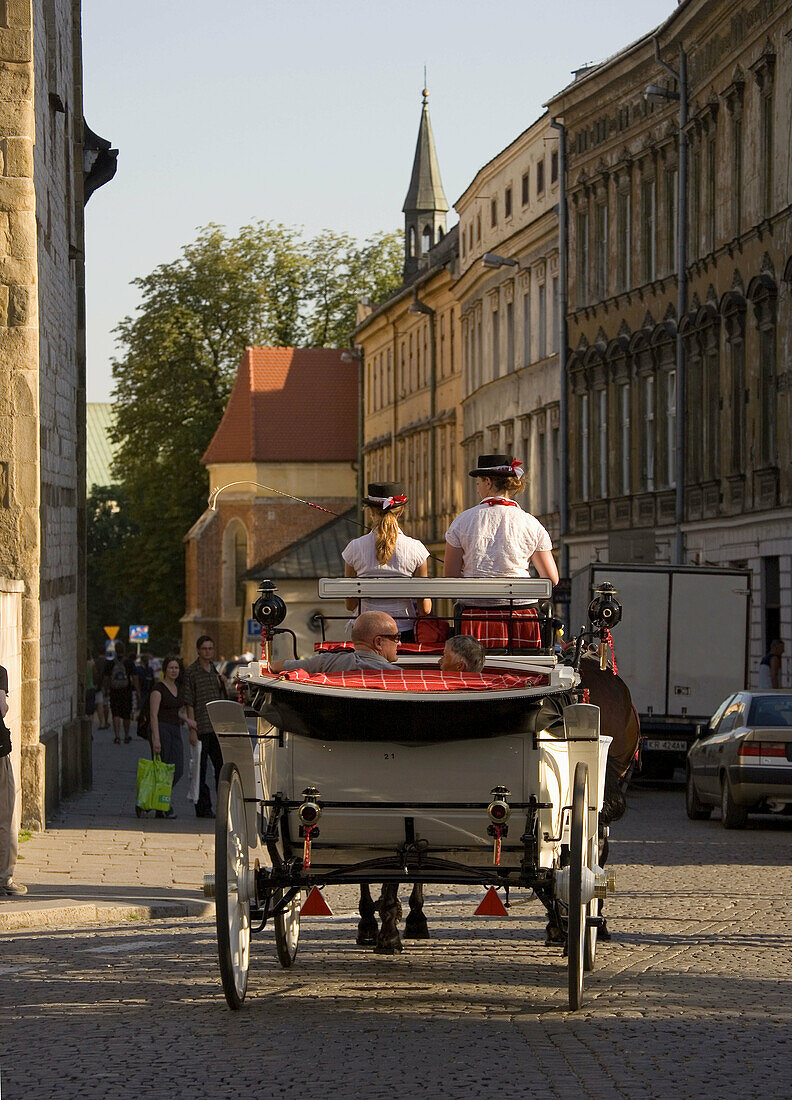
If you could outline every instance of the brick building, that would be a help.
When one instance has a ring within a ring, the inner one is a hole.
[[[585,70],[548,104],[552,114],[562,117],[568,133],[569,276],[570,482],[569,545],[572,570],[594,559],[654,563],[674,560],[677,478],[684,477],[683,539],[687,563],[748,566],[752,571],[751,667],[754,675],[772,637],[792,638],[792,312],[792,178],[789,155],[789,120],[792,115],[792,4],[778,0],[684,0],[661,27],[600,65]],[[689,303],[684,317],[677,317],[678,103],[646,100],[643,90],[652,83],[675,93],[676,84],[655,58],[655,38],[662,60],[677,67],[681,47],[687,58],[689,88],[687,225]],[[675,345],[678,324],[685,338],[684,471],[676,468],[677,371]],[[783,678],[790,683],[788,655]]]
[[[186,610],[182,620],[183,654],[189,659],[194,655],[196,638],[207,632],[215,638],[219,654],[230,658],[251,644],[245,629],[256,582],[245,574],[258,565],[278,559],[288,548],[328,522],[328,514],[275,492],[307,499],[340,515],[355,505],[358,401],[357,363],[345,361],[336,349],[246,348],[222,419],[202,460],[209,470],[210,492],[217,498],[186,534]],[[284,623],[305,636],[304,624]],[[336,575],[343,576],[343,565],[339,557]]]
[[[82,720],[86,647],[85,588],[85,334],[83,205],[94,189],[114,175],[115,152],[85,126],[83,117],[80,0],[17,0],[0,5],[0,344],[3,368],[0,381],[0,659],[9,669],[15,772],[21,778],[23,823],[40,829],[60,796],[90,782],[90,727]]]

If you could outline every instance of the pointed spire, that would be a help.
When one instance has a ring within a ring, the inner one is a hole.
[[[403,208],[404,213],[419,212],[447,212],[449,208],[441,180],[439,167],[428,108],[428,89],[424,87],[422,93],[423,99],[421,119],[410,184]]]

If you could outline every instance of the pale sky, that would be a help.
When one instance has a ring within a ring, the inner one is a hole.
[[[304,226],[309,235],[326,228],[363,237],[403,225],[402,204],[408,186],[420,114],[423,65],[427,65],[431,116],[446,195],[452,205],[479,169],[541,114],[541,104],[570,80],[571,70],[607,57],[662,22],[672,12],[675,0],[488,0],[233,0],[225,5],[210,0],[83,0],[84,112],[90,127],[120,150],[116,179],[94,194],[86,208],[88,400],[109,400],[115,324],[136,307],[137,293],[129,281],[172,259],[210,220],[234,229],[256,218]]]

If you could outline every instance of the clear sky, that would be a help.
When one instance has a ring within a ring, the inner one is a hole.
[[[478,170],[541,113],[541,104],[569,81],[571,70],[604,58],[647,32],[671,14],[675,0],[395,0],[178,0],[83,0],[84,112],[90,127],[120,150],[116,179],[93,195],[86,209],[88,400],[109,399],[115,324],[136,307],[137,294],[130,280],[175,257],[202,224],[217,222],[235,228],[257,218],[305,226],[309,234],[328,228],[362,237],[400,226],[419,122],[424,64],[427,68],[432,121],[446,195],[452,205]]]

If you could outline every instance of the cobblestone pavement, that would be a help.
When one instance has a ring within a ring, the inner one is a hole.
[[[680,790],[632,792],[630,812],[612,831],[612,857],[619,892],[608,904],[614,942],[600,946],[597,969],[587,977],[585,1006],[577,1015],[566,1012],[566,973],[560,950],[542,947],[544,918],[536,901],[518,901],[504,921],[471,917],[481,893],[433,891],[427,909],[434,939],[406,945],[402,956],[382,957],[354,945],[355,899],[348,891],[329,894],[337,917],[304,921],[299,955],[291,972],[279,969],[270,932],[254,940],[248,1000],[240,1013],[229,1012],[221,995],[213,921],[194,919],[0,935],[0,1032],[3,1100],[46,1098],[289,1096],[356,1097],[364,1094],[471,1098],[501,1089],[516,1097],[789,1097],[792,918],[792,819],[756,819],[745,832],[723,831],[719,821],[689,823]]]

